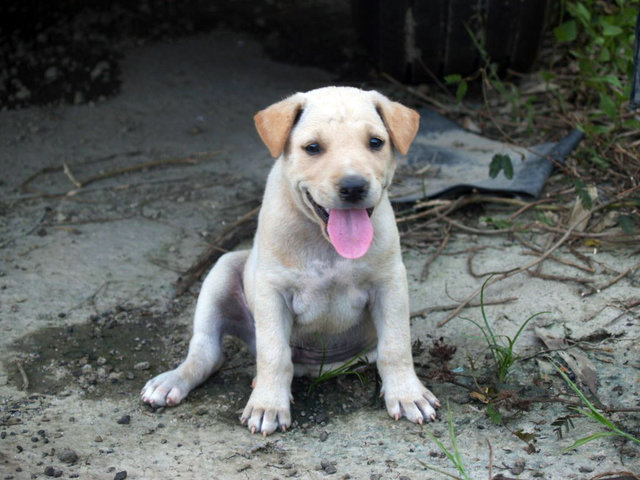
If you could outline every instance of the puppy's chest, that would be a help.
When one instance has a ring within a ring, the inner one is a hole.
[[[291,289],[290,306],[296,323],[300,327],[309,327],[314,330],[318,329],[328,333],[332,332],[336,333],[350,327],[362,319],[370,303],[371,287],[366,270],[345,265],[328,265],[318,264],[299,273],[297,280]]]

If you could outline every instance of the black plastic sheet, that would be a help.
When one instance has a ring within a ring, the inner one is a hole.
[[[517,146],[489,139],[464,129],[452,121],[430,109],[420,109],[421,117],[420,129],[407,156],[399,159],[394,184],[391,189],[391,200],[395,203],[413,202],[424,198],[453,197],[474,192],[488,193],[534,200],[539,196],[547,179],[554,167],[555,162],[562,163],[566,157],[578,144],[585,134],[576,129],[557,142],[550,142],[527,147]],[[513,169],[513,178],[508,179],[502,171],[494,179],[489,176],[489,165],[496,154],[509,156]]]

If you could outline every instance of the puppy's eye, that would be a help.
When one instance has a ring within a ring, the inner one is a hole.
[[[370,147],[373,150],[380,150],[384,144],[384,141],[376,137],[372,137],[369,141]]]
[[[303,147],[306,152],[310,155],[316,155],[320,154],[322,150],[321,149],[320,145],[318,143],[314,142],[307,145]]]

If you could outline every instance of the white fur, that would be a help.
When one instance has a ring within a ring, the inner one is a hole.
[[[290,97],[255,116],[259,132],[272,153],[279,155],[268,178],[253,248],[249,251],[231,253],[222,257],[206,278],[199,297],[194,322],[194,333],[187,358],[176,370],[165,373],[149,381],[142,391],[142,399],[153,405],[174,405],[222,365],[221,336],[229,332],[244,338],[255,352],[257,372],[253,391],[241,417],[252,432],[272,433],[279,427],[284,431],[290,424],[291,381],[294,372],[308,371],[307,365],[293,365],[291,345],[299,345],[321,336],[337,336],[353,328],[375,328],[379,344],[371,358],[376,358],[388,414],[397,419],[403,416],[416,423],[434,419],[438,400],[422,384],[415,374],[411,352],[408,288],[394,215],[386,192],[395,168],[394,147],[406,151],[417,129],[417,114],[377,93],[348,88],[329,87]],[[371,185],[361,207],[372,208],[373,244],[363,257],[351,260],[340,257],[328,240],[324,225],[306,196],[308,191],[316,202],[326,208],[346,208],[337,192],[336,179],[355,174],[363,176]],[[243,323],[229,324],[220,303],[230,297],[234,277],[242,270],[243,299],[255,322],[255,338],[245,331]],[[309,156],[302,147],[310,142],[322,143],[322,156]],[[373,152],[368,143],[372,135],[385,141],[384,149]],[[298,124],[292,125],[294,116],[291,109],[302,109]]]

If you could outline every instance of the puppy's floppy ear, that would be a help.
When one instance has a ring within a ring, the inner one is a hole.
[[[285,147],[290,132],[297,118],[303,107],[303,102],[304,98],[303,94],[298,93],[270,106],[265,109],[258,112],[254,117],[254,121],[259,135],[269,150],[271,155],[275,158],[279,157],[282,153]]]
[[[416,111],[401,104],[390,100],[386,97],[378,92],[372,91],[374,103],[385,124],[395,148],[402,154],[406,154],[418,131],[420,115]]]

